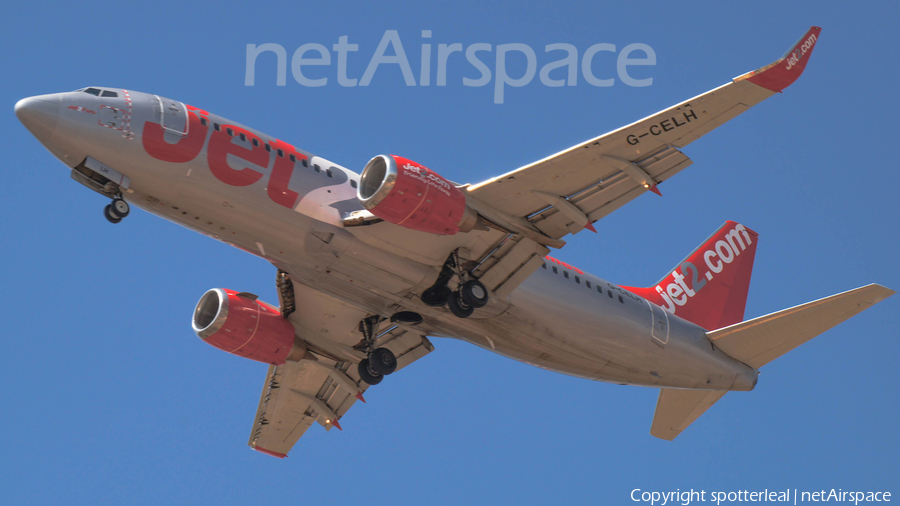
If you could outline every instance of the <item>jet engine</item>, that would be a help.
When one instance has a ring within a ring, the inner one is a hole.
[[[246,358],[269,364],[279,365],[289,361],[299,361],[306,355],[307,349],[305,343],[296,337],[293,325],[282,317],[279,310],[257,299],[255,295],[217,288],[210,290],[203,295],[197,305],[192,318],[192,327],[199,337],[209,344],[224,351]]]
[[[475,228],[478,221],[477,213],[467,206],[465,194],[450,182],[431,170],[413,161],[394,155],[379,155],[369,161],[362,172],[357,196],[364,207],[374,215],[389,222],[414,230],[441,235],[452,235],[460,231],[467,232]]]

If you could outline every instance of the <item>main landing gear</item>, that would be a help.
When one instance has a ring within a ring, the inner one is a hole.
[[[485,306],[489,300],[489,293],[484,285],[461,267],[457,254],[453,252],[448,258],[434,284],[423,292],[421,299],[425,304],[434,307],[440,307],[447,304],[451,312],[459,318],[466,318],[472,315],[475,309]],[[448,284],[455,274],[459,283],[458,291],[453,291],[449,288]]]
[[[360,322],[360,330],[363,334],[363,341],[361,344],[366,352],[367,358],[363,359],[358,365],[358,372],[361,379],[369,385],[375,385],[381,382],[385,376],[394,372],[397,367],[397,361],[396,357],[392,351],[386,348],[375,348],[375,332],[377,325],[382,319],[378,316],[369,316]]]
[[[130,213],[130,205],[118,195],[104,208],[104,215],[108,221],[115,224],[118,223]]]

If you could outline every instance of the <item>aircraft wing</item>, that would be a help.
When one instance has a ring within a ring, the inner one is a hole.
[[[680,149],[760,102],[792,84],[803,71],[821,30],[813,26],[781,59],[767,66],[734,78],[731,82],[624,127],[577,145],[514,171],[467,188],[469,195],[505,215],[525,220],[545,236],[557,240],[570,233],[576,233],[649,190],[658,192],[657,185],[673,176],[691,164],[690,160]]]
[[[359,379],[354,363],[320,358],[316,361],[288,362],[282,365],[269,367],[248,444],[258,451],[281,458],[285,457],[294,445],[310,426],[317,422],[329,431],[334,427],[340,428],[340,419],[362,396],[369,385]],[[433,346],[426,337],[398,328],[379,338],[378,346],[391,349],[397,357],[399,370],[433,350]]]
[[[285,457],[302,435],[316,422],[327,430],[336,427],[340,429],[340,418],[360,399],[369,385],[359,379],[355,362],[365,356],[351,346],[361,339],[361,334],[351,332],[366,313],[341,303],[294,281],[293,285],[297,306],[303,308],[303,315],[292,314],[289,319],[299,334],[307,341],[315,359],[270,366],[263,387],[248,444],[257,451],[281,458]],[[399,370],[435,349],[429,340],[422,334],[389,324],[377,333],[376,346],[390,349],[397,358]]]

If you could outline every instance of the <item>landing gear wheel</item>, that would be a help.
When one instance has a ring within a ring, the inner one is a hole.
[[[427,305],[433,307],[441,307],[446,304],[451,297],[452,293],[449,287],[445,286],[435,288],[435,286],[424,291],[421,297],[422,302]]]
[[[117,215],[113,209],[112,204],[110,204],[105,207],[104,211],[104,215],[109,222],[116,224],[122,221],[121,217]]]
[[[369,385],[377,385],[383,380],[384,376],[371,369],[369,359],[363,359],[358,365],[358,373],[361,379]]]
[[[130,212],[130,206],[127,202],[120,198],[117,198],[112,201],[112,210],[119,218],[123,218],[127,216]]]
[[[466,305],[475,308],[480,308],[484,306],[488,303],[489,297],[488,292],[484,285],[478,280],[472,279],[463,284],[459,289],[460,296]]]
[[[397,367],[397,360],[393,352],[386,348],[378,348],[374,350],[369,358],[369,367],[378,373],[383,376],[389,375],[395,371]]]
[[[448,306],[451,312],[456,316],[460,318],[466,318],[472,315],[474,308],[465,304],[461,299],[459,292],[454,292],[448,301]]]

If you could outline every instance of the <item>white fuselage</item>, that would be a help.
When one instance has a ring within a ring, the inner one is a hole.
[[[90,157],[128,177],[124,198],[135,206],[263,258],[290,273],[293,279],[319,295],[367,313],[387,316],[399,310],[415,311],[424,317],[423,333],[461,339],[515,359],[558,372],[603,381],[647,386],[749,391],[755,385],[758,372],[717,350],[706,337],[706,330],[669,313],[624,289],[569,266],[549,260],[504,300],[494,302],[467,319],[456,318],[445,308],[426,307],[417,296],[435,280],[444,257],[405,251],[396,225],[384,222],[364,227],[342,227],[342,215],[361,208],[356,196],[357,173],[300,150],[287,170],[287,148],[280,158],[277,146],[290,146],[276,139],[204,111],[185,110],[183,104],[147,94],[114,90],[119,96],[105,98],[78,91],[31,98],[42,115],[33,126],[26,124],[49,150],[71,169]],[[147,153],[147,124],[163,124],[163,139],[173,144],[205,134],[200,152],[188,160],[167,161]],[[253,137],[271,146],[264,163],[251,163],[220,150],[226,130],[233,129],[228,144],[254,150]],[[474,232],[438,237],[422,233],[422,240],[436,243],[435,251],[478,242]],[[328,337],[350,347],[360,338],[347,333]],[[184,135],[185,114],[204,118],[205,125],[189,122],[193,130]],[[213,172],[211,158],[227,162]],[[168,107],[177,114],[167,126]],[[210,152],[212,142],[219,142],[219,152]]]

